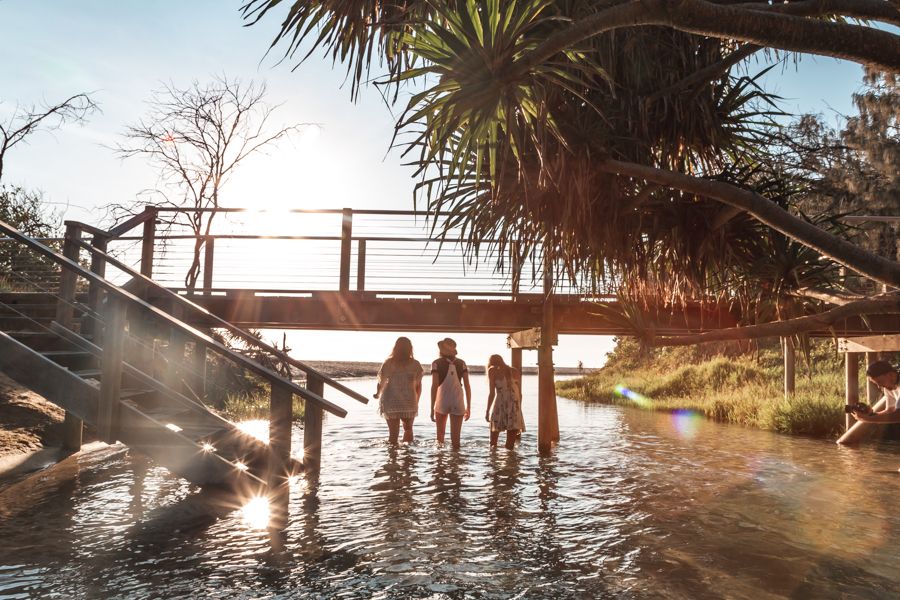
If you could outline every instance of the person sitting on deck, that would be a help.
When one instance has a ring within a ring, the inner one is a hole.
[[[443,443],[448,415],[451,423],[451,440],[453,448],[459,448],[462,423],[470,417],[472,395],[467,366],[462,360],[457,357],[456,342],[449,337],[438,342],[440,357],[432,363],[431,418],[436,423],[438,443]],[[462,396],[465,390],[465,402]]]
[[[864,405],[857,405],[851,406],[855,418],[860,421],[872,423],[895,423],[900,422],[900,411],[897,406],[900,402],[900,374],[895,366],[886,361],[881,360],[871,363],[866,372],[868,380],[881,388],[885,404],[883,409],[876,412]]]

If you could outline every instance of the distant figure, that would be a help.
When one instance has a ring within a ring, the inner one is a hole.
[[[856,419],[860,421],[874,423],[893,423],[900,422],[900,411],[898,407],[900,403],[900,373],[891,363],[882,360],[871,363],[866,372],[868,380],[880,387],[883,393],[882,399],[886,401],[883,410],[876,412],[866,405],[850,405],[847,409],[852,411]]]
[[[438,342],[440,357],[432,363],[431,372],[432,376],[431,399],[431,420],[436,422],[438,443],[444,443],[446,424],[449,415],[451,426],[451,440],[453,448],[459,448],[462,423],[470,418],[472,393],[466,363],[457,357],[456,342],[449,337]]]
[[[584,371],[584,369],[583,362],[579,360],[578,362],[578,366],[577,366],[579,374],[583,375]]]
[[[404,431],[402,442],[411,442],[413,438],[413,422],[418,412],[418,405],[421,394],[423,370],[421,365],[414,357],[411,341],[405,337],[398,337],[389,357],[381,366],[377,375],[377,389],[375,395],[379,400],[379,411],[386,419],[389,430],[389,442],[394,445],[398,441],[400,422],[402,422]]]
[[[497,446],[500,431],[507,431],[506,448],[512,450],[520,432],[525,430],[524,420],[521,408],[521,394],[518,382],[518,371],[508,366],[500,355],[495,354],[490,356],[488,364],[488,381],[490,390],[487,402],[486,419],[491,425],[490,432],[490,444],[492,448]],[[491,409],[493,403],[493,412]]]

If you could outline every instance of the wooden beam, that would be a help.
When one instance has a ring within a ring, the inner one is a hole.
[[[97,432],[100,439],[108,443],[114,443],[117,439],[119,428],[120,399],[125,335],[125,317],[126,305],[116,298],[110,296],[107,300],[105,315],[103,353],[101,357],[101,381],[97,423]]]
[[[303,461],[306,480],[311,483],[313,491],[318,481],[321,466],[321,457],[323,426],[323,411],[321,406],[305,401],[304,416],[304,450]],[[313,393],[320,396],[324,393],[324,382],[322,378],[312,374],[307,374],[307,388]]]
[[[900,335],[875,335],[873,336],[842,338],[838,338],[838,352],[866,353],[892,351],[900,351]]]
[[[352,229],[353,211],[349,208],[344,208],[342,212],[341,246],[340,259],[339,288],[341,292],[349,292],[351,250],[352,244]]]

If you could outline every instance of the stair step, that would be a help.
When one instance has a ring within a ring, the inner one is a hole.
[[[97,358],[92,354],[80,349],[68,349],[64,350],[48,350],[40,352],[42,356],[56,363],[71,369],[75,368],[84,369],[90,368],[96,366],[97,362]]]
[[[100,376],[102,372],[100,369],[85,369],[81,370],[76,370],[72,371],[72,373],[84,379],[95,379],[99,381]]]
[[[134,401],[135,398],[139,398],[151,394],[155,394],[155,390],[147,389],[122,389],[120,392],[120,400],[129,400]]]

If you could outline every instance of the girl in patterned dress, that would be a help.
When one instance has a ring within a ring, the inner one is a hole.
[[[489,394],[485,418],[491,424],[490,439],[490,446],[496,448],[500,432],[507,431],[506,448],[513,449],[519,432],[525,430],[524,420],[521,409],[521,395],[518,383],[518,371],[508,366],[500,355],[495,354],[490,357],[488,365]]]
[[[395,444],[398,440],[400,423],[402,422],[404,431],[402,442],[411,442],[413,438],[413,421],[417,415],[423,372],[422,366],[414,357],[411,341],[405,337],[398,337],[390,356],[381,366],[377,376],[378,386],[375,397],[380,399],[379,411],[386,419],[389,430],[389,442]]]

